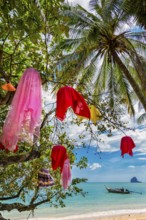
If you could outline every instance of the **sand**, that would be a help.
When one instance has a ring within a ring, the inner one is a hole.
[[[68,219],[66,216],[65,220],[75,220],[73,219],[80,220],[84,220],[82,219],[87,220],[146,220],[146,213],[135,213],[137,214],[133,213],[135,214],[123,214],[111,216],[97,217],[93,217],[93,216],[91,217],[87,216],[86,218],[84,215],[84,218],[80,216],[80,218],[73,218],[75,217],[71,218],[69,217]],[[59,220],[62,218],[31,218],[28,220],[55,220],[59,219]]]
[[[104,217],[95,218],[95,220],[146,220],[146,213],[141,213],[143,214],[130,214],[120,215],[116,216]]]

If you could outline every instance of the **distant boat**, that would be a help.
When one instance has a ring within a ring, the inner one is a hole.
[[[111,193],[115,193],[126,194],[130,194],[130,191],[128,189],[120,188],[113,188],[115,189],[107,187],[106,186],[107,191]]]

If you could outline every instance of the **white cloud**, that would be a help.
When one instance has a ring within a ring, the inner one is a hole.
[[[137,156],[146,156],[146,152],[140,152],[142,153],[137,153]]]
[[[61,121],[62,126],[64,124],[65,128],[67,127],[66,131],[71,139],[75,139],[76,141],[74,142],[76,146],[82,146],[82,142],[84,142],[88,147],[89,143],[91,147],[97,147],[97,144],[98,144],[101,151],[104,152],[112,152],[119,151],[119,155],[120,153],[120,146],[121,138],[126,134],[124,134],[120,131],[115,131],[113,132],[113,136],[107,138],[107,134],[101,134],[99,138],[100,138],[101,142],[100,140],[98,143],[94,140],[90,141],[91,137],[90,133],[86,131],[86,128],[83,123],[79,126],[71,124],[70,121],[71,118],[76,118],[75,114],[71,111],[68,110],[66,115],[66,119],[62,122]],[[146,129],[145,125],[141,126],[138,125],[131,120],[128,115],[124,116],[130,119],[124,119],[129,122],[128,127],[132,128],[136,127],[136,131],[130,130],[125,131],[127,136],[131,136],[134,141],[136,145],[136,146],[133,150],[134,155],[135,155],[139,156],[140,160],[146,160],[144,157],[146,154]],[[45,108],[46,112],[50,112],[48,111],[51,110],[56,107],[56,97],[51,94],[52,89],[53,88],[49,87],[47,92],[43,91],[43,101]],[[96,135],[97,129],[96,131],[96,126],[92,125],[92,129]],[[77,135],[85,135],[83,139],[79,139]],[[61,131],[64,132],[64,130]],[[54,114],[55,116],[55,111]]]
[[[146,158],[138,158],[138,160],[146,160]]]
[[[69,4],[74,5],[78,4],[85,8],[86,9],[90,8],[89,7],[89,0],[66,0]]]
[[[94,163],[90,165],[89,164],[89,168],[92,170],[95,170],[102,167],[99,163]]]
[[[132,168],[132,169],[136,167],[132,165],[131,165],[129,166],[128,167],[128,168]]]
[[[136,129],[135,131],[131,130],[127,130],[126,133],[126,135],[131,137],[134,141],[136,145],[136,146],[133,150],[134,155],[135,153],[140,156],[142,156],[146,155],[146,127],[142,128],[144,129]],[[100,138],[105,141],[99,143],[99,145],[100,147],[102,152],[112,152],[120,150],[120,145],[121,139],[124,135],[125,136],[122,132],[117,131],[115,132],[114,132],[113,136],[109,137],[105,134],[100,135]]]

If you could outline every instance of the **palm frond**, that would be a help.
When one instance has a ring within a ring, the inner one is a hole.
[[[52,52],[59,49],[60,50],[70,51],[76,48],[77,48],[77,46],[81,44],[84,40],[84,38],[76,38],[72,39],[65,39],[63,40],[58,44],[53,47],[51,51]]]
[[[113,72],[112,64],[110,62],[109,67],[108,77],[107,84],[107,91],[109,91],[109,104],[110,108],[114,111],[115,107],[115,93],[117,85],[116,84],[115,80],[115,76]]]
[[[96,62],[98,58],[98,53],[97,53],[93,55],[93,58],[90,58],[91,55],[88,56],[88,63],[89,63],[84,69],[82,72],[80,82],[87,85],[88,86],[92,85],[93,84],[92,80],[93,82],[93,77],[95,74],[97,68],[96,63]]]
[[[106,87],[108,75],[108,59],[106,55],[102,62],[97,74],[94,85],[94,95],[97,96],[97,94],[99,99],[100,97],[98,96],[103,94],[101,93],[104,93],[106,91]]]
[[[136,22],[142,27],[146,27],[146,1],[144,0],[136,0],[138,1],[132,0],[124,0],[122,3],[121,8],[122,6],[123,10],[125,10],[126,13],[132,16],[134,16]]]
[[[146,121],[146,113],[143,113],[142,116],[141,114],[137,120],[137,123],[140,124],[141,124]]]
[[[117,85],[118,94],[119,93],[121,97],[121,102],[126,105],[128,109],[128,113],[131,115],[134,115],[135,113],[133,102],[132,103],[131,89],[127,80],[123,75],[120,69],[117,66],[116,71],[117,75],[116,73],[117,80],[116,78],[117,83],[118,87]]]
[[[130,114],[134,116],[134,106],[133,104],[134,100],[132,93],[132,89],[143,104],[145,95],[139,90],[144,87],[143,85],[140,76],[145,75],[143,70],[140,70],[140,66],[146,66],[146,63],[144,58],[146,54],[146,45],[144,39],[144,33],[136,33],[135,37],[131,31],[124,31],[127,29],[122,27],[126,23],[124,23],[128,17],[124,9],[120,9],[122,2],[122,0],[90,0],[89,4],[94,13],[89,12],[85,9],[78,5],[69,9],[64,12],[64,16],[68,16],[67,23],[70,28],[68,39],[65,39],[55,47],[55,50],[63,54],[59,54],[57,64],[61,65],[61,71],[58,71],[57,75],[57,79],[61,81],[61,83],[79,83],[93,85],[94,96],[98,95],[98,100],[106,94],[108,98],[110,106],[114,109],[116,106],[115,101],[119,100],[120,103],[126,105]]]

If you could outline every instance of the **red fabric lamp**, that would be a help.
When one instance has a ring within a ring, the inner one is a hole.
[[[66,148],[64,146],[60,145],[54,145],[51,153],[52,165],[52,169],[55,170],[58,168],[60,168],[62,187],[63,185],[64,190],[67,190],[68,188],[68,186],[71,180],[71,175],[70,162],[67,155]]]
[[[69,86],[65,86],[61,88],[60,88],[58,92],[57,93],[57,98],[56,113],[56,117],[62,121],[65,119],[67,110],[70,106],[71,107],[76,115],[82,116],[87,118],[90,119],[90,111],[88,106],[86,102],[82,96],[73,88]]]
[[[121,156],[124,157],[124,154],[130,154],[128,155],[133,156],[133,154],[132,150],[135,146],[135,144],[133,140],[130,136],[124,136],[123,138],[122,136],[120,148],[121,152]]]
[[[7,153],[10,151],[7,149],[6,150],[2,143],[0,143],[0,150],[4,150],[4,148]],[[16,153],[18,150],[18,145],[16,145],[16,147],[13,152]]]
[[[52,165],[52,169],[55,170],[60,167],[60,171],[61,173],[64,165],[65,160],[68,158],[67,155],[66,148],[64,146],[60,145],[55,145],[55,147],[54,145],[51,153]]]

